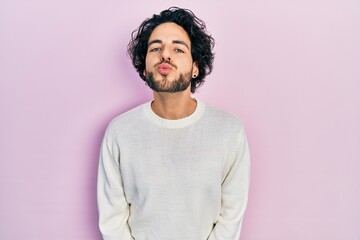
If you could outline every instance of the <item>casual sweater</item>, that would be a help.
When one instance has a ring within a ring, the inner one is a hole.
[[[249,184],[249,172],[250,161],[248,147],[242,123],[235,116],[205,104],[198,100],[196,110],[188,117],[177,120],[169,120],[161,118],[152,111],[150,102],[141,105],[113,119],[107,128],[101,148],[98,175],[98,193],[99,226],[104,240],[232,240],[239,239],[241,224],[247,203]]]

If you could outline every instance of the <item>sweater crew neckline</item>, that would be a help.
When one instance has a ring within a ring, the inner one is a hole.
[[[145,114],[150,121],[156,124],[161,127],[168,128],[182,128],[190,125],[194,123],[200,118],[203,113],[205,109],[205,104],[197,99],[196,98],[197,103],[195,111],[190,115],[184,118],[179,119],[175,120],[171,120],[163,118],[154,113],[151,107],[151,102],[153,101],[150,101],[144,104],[143,107]]]

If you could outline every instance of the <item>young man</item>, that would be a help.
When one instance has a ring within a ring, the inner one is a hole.
[[[205,24],[189,10],[177,8],[171,8],[144,21],[133,34],[129,45],[128,52],[139,75],[153,91],[154,100],[139,106],[113,119],[106,131],[101,149],[98,178],[98,193],[99,225],[104,240],[234,240],[239,238],[241,225],[247,202],[249,183],[249,152],[243,126],[235,116],[207,105],[191,96],[212,70],[213,55],[212,50],[214,43],[213,38],[206,33]]]

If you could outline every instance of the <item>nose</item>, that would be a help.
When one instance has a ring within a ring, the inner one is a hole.
[[[171,56],[170,52],[168,48],[164,47],[161,53],[161,60],[164,61],[169,61],[171,60]]]

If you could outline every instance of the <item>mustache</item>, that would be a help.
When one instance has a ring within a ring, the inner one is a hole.
[[[169,61],[165,60],[162,60],[154,66],[158,67],[160,65],[165,63],[166,64],[170,65],[172,68],[177,69],[177,66]]]

